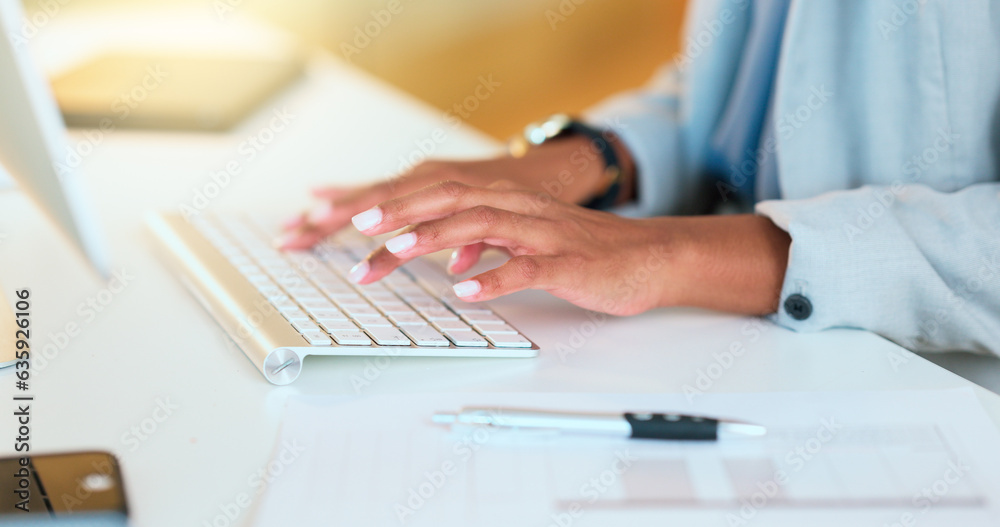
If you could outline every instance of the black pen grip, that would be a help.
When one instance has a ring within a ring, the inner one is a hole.
[[[627,413],[623,415],[630,425],[632,438],[691,440],[717,440],[718,421],[714,419],[678,415],[674,414],[641,414]]]

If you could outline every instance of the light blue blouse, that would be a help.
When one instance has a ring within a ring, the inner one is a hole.
[[[791,0],[784,25],[779,24],[780,48],[776,64],[757,73],[771,79],[766,106],[756,96],[753,111],[765,111],[763,132],[746,134],[757,149],[732,170],[729,146],[746,144],[746,138],[729,143],[725,122],[744,69],[758,69],[746,59],[760,12],[751,0],[696,0],[689,9],[683,52],[643,89],[615,97],[587,114],[592,124],[616,129],[635,159],[639,173],[639,200],[619,212],[630,215],[665,215],[707,210],[709,203],[753,188],[756,195],[775,199],[758,202],[755,209],[791,234],[792,242],[781,301],[796,294],[810,302],[809,316],[782,308],[773,316],[778,323],[803,332],[847,326],[871,330],[917,351],[963,350],[1000,354],[1000,138],[1000,0]],[[720,151],[731,166],[719,181],[714,176]],[[734,121],[752,120],[752,110],[741,108]]]

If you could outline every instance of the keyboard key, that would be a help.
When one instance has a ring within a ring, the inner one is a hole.
[[[328,274],[322,273],[311,276],[314,283],[333,289],[340,289],[349,290],[351,289],[350,285],[344,282],[339,276],[332,272]]]
[[[504,324],[507,322],[493,314],[462,314],[461,318],[472,325],[495,324]]]
[[[450,346],[449,340],[443,337],[439,332],[428,326],[406,326],[400,328],[406,335],[410,337],[417,346],[432,347],[439,347]]]
[[[267,299],[273,304],[284,301],[291,301],[290,297],[284,293],[282,289],[277,289],[277,293],[266,295]]]
[[[300,333],[319,332],[320,328],[313,321],[309,319],[294,319],[289,321]]]
[[[332,297],[333,301],[342,306],[347,306],[352,305],[361,306],[370,305],[369,302],[358,295],[338,294]]]
[[[530,348],[532,345],[530,341],[518,334],[513,335],[507,334],[488,334],[484,336],[497,348]]]
[[[338,331],[329,332],[338,345],[347,346],[367,346],[372,344],[372,342],[367,335],[359,330],[338,330]]]
[[[355,287],[360,291],[364,293],[391,293],[390,289],[389,289],[384,285],[378,282],[368,284],[364,285],[356,285]]]
[[[415,284],[411,284],[405,285],[396,285],[390,284],[390,286],[396,293],[404,298],[409,295],[418,295],[421,297],[426,297],[430,298],[422,288]]]
[[[472,331],[472,328],[464,322],[457,319],[453,319],[451,320],[436,320],[432,322],[433,326],[442,331],[458,330],[463,331]]]
[[[272,282],[272,285],[262,286],[257,287],[258,291],[267,298],[269,298],[283,295],[283,291]]]
[[[431,310],[446,310],[447,308],[441,303],[429,297],[425,299],[414,300],[412,297],[408,298],[404,297],[411,306],[418,311]]]
[[[308,311],[316,309],[336,309],[333,303],[328,300],[324,299],[306,299],[296,298],[302,306],[304,308]]]
[[[416,314],[414,310],[402,302],[375,302],[376,307],[386,315],[407,314]]]
[[[260,285],[262,286],[273,285],[274,283],[267,275],[255,272],[251,273],[243,273],[250,282],[256,286]]]
[[[317,289],[312,287],[298,286],[299,287],[288,288],[287,293],[297,300],[301,301],[303,300],[318,299],[326,300],[326,297]]]
[[[470,330],[451,330],[445,332],[445,335],[454,342],[456,346],[465,347],[488,347],[488,341],[480,335]]]
[[[446,298],[445,303],[454,311],[459,314],[492,314],[492,311],[484,305],[465,302],[457,299]]]
[[[308,320],[309,316],[304,312],[300,310],[296,309],[295,310],[281,311],[281,313],[286,319],[290,321],[299,320]]]
[[[341,306],[344,312],[352,318],[360,318],[381,317],[381,313],[369,305],[359,306],[355,306]]]
[[[347,320],[320,320],[320,326],[326,331],[332,334],[337,331],[357,331],[359,327],[352,322]]]
[[[397,329],[389,327],[372,327],[365,330],[375,341],[378,345],[387,346],[406,346],[410,345],[410,340]]]
[[[478,324],[473,326],[475,330],[484,335],[495,334],[516,334],[519,332],[507,324]]]
[[[428,324],[427,320],[415,314],[396,314],[389,317],[393,324],[397,326],[427,326]]]
[[[272,300],[271,302],[277,310],[282,311],[298,310],[299,306],[289,298],[286,297],[282,299]]]
[[[302,335],[307,341],[310,345],[315,346],[330,346],[332,343],[331,339],[325,334],[321,332],[318,331],[314,332],[303,333]]]
[[[394,293],[382,291],[371,292],[367,291],[363,291],[363,296],[373,303],[386,302],[397,302],[401,303],[399,297],[394,294]]]
[[[429,310],[421,310],[420,314],[429,320],[433,321],[454,320],[458,320],[458,317],[450,311],[445,309],[433,309]]]
[[[381,282],[388,286],[405,287],[414,285],[413,281],[410,277],[405,275],[400,272],[396,271],[382,278]]]
[[[355,292],[350,291],[346,292],[327,293],[334,301],[339,303],[343,301],[348,303],[353,301],[364,302],[360,296]]]
[[[313,309],[308,312],[318,320],[322,319],[339,320],[349,320],[348,316],[339,310],[334,308],[328,309]]]
[[[376,317],[359,318],[354,320],[357,325],[365,329],[373,327],[393,327],[393,324],[385,318],[380,316]]]

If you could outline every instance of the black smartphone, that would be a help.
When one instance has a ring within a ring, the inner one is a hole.
[[[113,455],[103,452],[82,452],[74,453],[0,458],[0,525],[11,527],[49,525],[63,527],[69,526],[116,527],[128,525],[128,513],[124,488],[118,462]]]

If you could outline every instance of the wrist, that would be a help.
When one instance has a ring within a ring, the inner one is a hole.
[[[518,175],[517,181],[530,188],[547,193],[564,202],[579,203],[589,200],[604,183],[604,163],[599,153],[595,151],[590,141],[585,137],[577,135],[569,135],[545,143],[531,149],[521,158],[507,158]]]
[[[791,240],[787,233],[776,226],[767,218],[754,215],[731,215],[706,217],[665,218],[671,225],[659,227],[671,233],[674,257],[661,305],[669,306],[683,305],[750,315],[762,315],[775,312],[778,306]]]
[[[576,175],[570,170],[560,170],[555,181],[549,181],[547,186],[553,186],[559,190],[569,187],[578,192],[571,192],[572,198],[560,196],[563,200],[583,204],[589,208],[604,210],[629,202],[635,194],[635,170],[630,153],[622,144],[619,137],[610,129],[596,128],[565,114],[554,114],[543,120],[527,125],[522,133],[514,135],[508,142],[509,154],[515,158],[524,158],[534,152],[536,157],[552,153],[569,146],[566,161],[576,168]],[[600,170],[594,170],[594,164],[599,165]]]
[[[621,173],[621,191],[615,204],[617,206],[623,205],[635,200],[638,194],[638,186],[637,171],[634,160],[629,150],[619,136],[612,131],[608,131],[606,136],[610,147],[614,149],[619,162]]]

